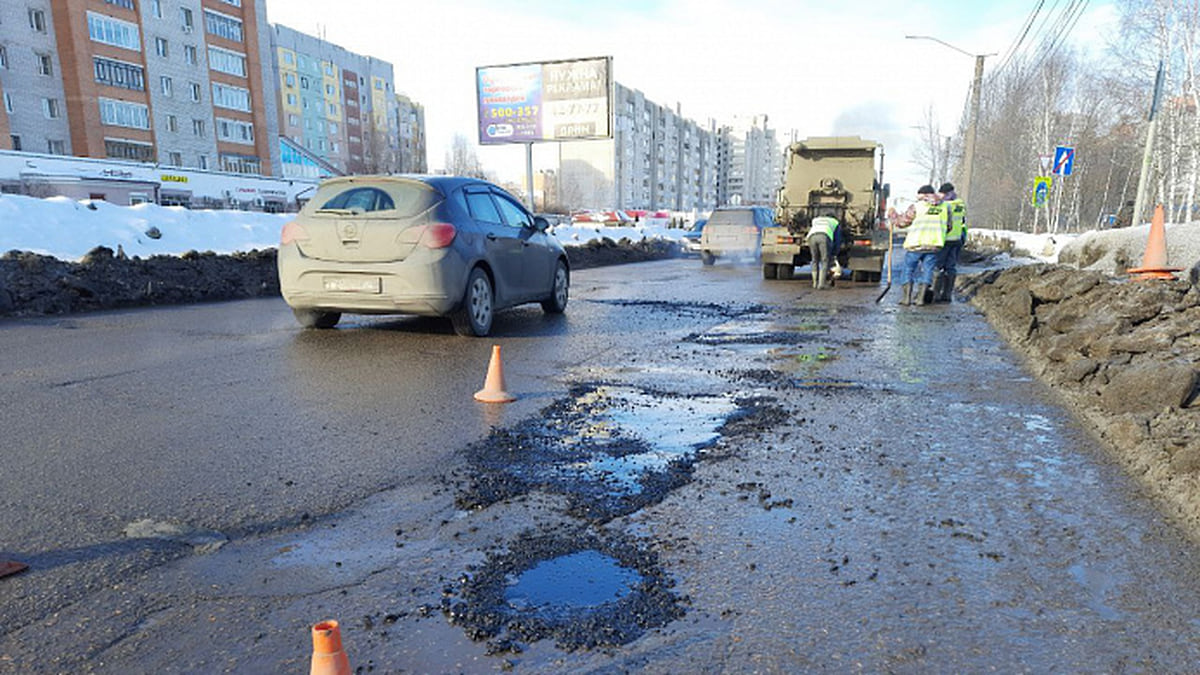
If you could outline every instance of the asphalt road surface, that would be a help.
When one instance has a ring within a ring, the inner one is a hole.
[[[545,316],[536,305],[499,314],[492,339],[464,340],[440,320],[349,317],[334,331],[301,331],[280,299],[0,322],[0,558],[28,562],[30,570],[0,580],[0,672],[305,672],[311,654],[310,624],[337,618],[352,667],[374,672],[753,671],[1189,671],[1200,661],[1200,574],[1195,547],[1157,511],[967,305],[898,308],[895,291],[877,305],[878,286],[847,284],[818,293],[804,280],[763,282],[756,268],[686,259],[578,271],[565,317]],[[493,344],[501,344],[507,388],[519,401],[503,406],[476,404]]]

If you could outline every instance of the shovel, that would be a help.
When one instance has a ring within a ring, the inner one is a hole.
[[[894,249],[893,245],[894,227],[894,223],[888,223],[889,232],[888,243],[888,250],[885,256],[885,262],[887,266],[887,282],[884,289],[875,301],[878,305],[890,289],[892,284],[892,272],[893,262],[892,258]]]

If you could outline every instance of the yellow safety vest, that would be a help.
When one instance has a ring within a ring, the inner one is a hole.
[[[824,233],[832,243],[834,237],[835,231],[838,226],[838,221],[834,218],[827,216],[821,216],[813,219],[807,236],[808,237],[818,233]]]
[[[961,199],[955,199],[942,204],[948,206],[950,229],[946,237],[946,241],[956,241],[962,239],[966,226],[966,213],[965,202]]]
[[[913,221],[908,229],[904,244],[905,250],[934,249],[939,249],[944,246],[948,227],[948,210],[945,204],[932,204],[923,202],[918,204]]]

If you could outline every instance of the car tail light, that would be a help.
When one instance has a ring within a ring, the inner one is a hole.
[[[859,239],[853,241],[854,245],[861,246],[870,246],[873,242],[869,239]]]
[[[282,230],[280,240],[282,245],[286,245],[294,242],[309,239],[308,235],[304,228],[294,221],[286,223]]]
[[[419,244],[432,249],[444,248],[450,245],[453,241],[456,235],[457,231],[454,225],[449,223],[433,223],[428,225],[420,226],[423,230],[418,241]]]

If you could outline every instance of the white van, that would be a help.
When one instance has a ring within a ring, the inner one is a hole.
[[[718,257],[728,257],[756,259],[759,254],[762,229],[774,225],[772,209],[765,207],[748,207],[720,207],[714,210],[703,230],[700,240],[700,254],[703,265],[712,265]]]

